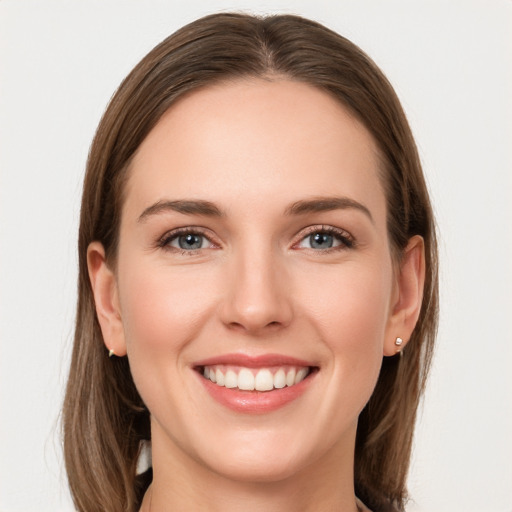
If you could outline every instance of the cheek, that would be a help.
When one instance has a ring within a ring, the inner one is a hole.
[[[188,368],[185,356],[187,349],[198,337],[212,313],[215,287],[211,273],[209,277],[197,275],[197,270],[183,268],[178,271],[168,266],[148,264],[136,259],[119,263],[119,282],[120,304],[127,350],[132,375],[138,391],[149,409],[159,415],[166,411],[169,403],[176,404],[185,398],[179,395],[170,398],[169,389],[184,389]],[[171,417],[168,421],[172,423],[177,419]]]
[[[359,389],[369,397],[372,391],[379,373],[383,355],[383,347],[388,320],[390,316],[390,301],[392,290],[392,276],[391,265],[382,267],[382,259],[374,265],[347,265],[334,271],[330,270],[326,275],[311,275],[312,282],[325,284],[302,289],[298,294],[304,297],[302,312],[314,326],[331,355],[330,359],[333,371],[337,378],[352,389]]]
[[[300,325],[299,333],[307,333],[307,337],[320,341],[323,368],[319,375],[322,380],[322,397],[314,403],[315,415],[307,420],[312,439],[321,439],[323,450],[328,451],[343,437],[344,432],[355,432],[358,416],[370,398],[376,385],[382,363],[384,338],[389,312],[390,297],[392,289],[392,277],[391,266],[382,268],[383,258],[375,265],[357,262],[328,267],[309,268],[307,273],[301,272],[295,275],[308,275],[308,280],[296,278],[293,294],[300,309],[298,313]],[[331,426],[325,429],[326,422]]]
[[[211,283],[206,283],[197,276],[188,276],[186,272],[171,272],[165,268],[146,268],[139,264],[126,269],[129,278],[120,282],[121,309],[128,351],[134,351],[141,346],[147,351],[166,351],[184,344],[193,337],[195,330],[199,328],[202,319],[211,306]]]
[[[390,265],[382,265],[382,260],[374,265],[362,265],[354,264],[326,272],[322,269],[316,275],[309,273],[310,277],[309,281],[317,284],[302,289],[300,295],[305,298],[304,310],[310,312],[312,318],[316,318],[318,323],[326,332],[329,339],[338,340],[343,344],[347,343],[363,349],[365,345],[374,345],[378,342],[382,342],[387,321],[390,314],[390,303],[392,287],[392,275]]]

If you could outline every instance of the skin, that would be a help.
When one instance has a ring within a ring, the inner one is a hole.
[[[383,356],[396,354],[395,337],[400,336],[407,341],[415,325],[421,303],[424,274],[423,244],[420,237],[412,238],[399,265],[392,261],[386,223],[386,202],[379,176],[378,152],[370,133],[334,99],[309,85],[283,80],[247,80],[212,86],[190,94],[170,108],[142,144],[131,164],[121,222],[119,251],[115,270],[106,264],[102,246],[96,241],[89,246],[88,260],[97,311],[106,346],[120,356],[128,355],[135,383],[151,413],[154,479],[141,510],[161,511],[186,509],[220,511],[356,510],[353,482],[354,447],[358,416],[374,390]],[[266,414],[242,414],[220,405],[206,393],[193,367],[194,362],[229,352],[256,355],[272,353],[302,358],[319,368],[306,391],[292,403]],[[219,216],[152,208],[157,202],[200,199],[214,204],[223,214]],[[352,206],[290,214],[291,204],[326,197],[346,198],[365,208]],[[177,228],[199,227],[206,236],[200,249],[191,251],[178,248],[178,239],[168,235],[164,247],[160,240]],[[327,227],[340,231],[342,238],[334,235],[332,248],[311,247],[311,231],[323,233]]]

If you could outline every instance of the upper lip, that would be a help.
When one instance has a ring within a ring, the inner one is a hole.
[[[250,368],[256,368],[282,366],[288,365],[291,366],[310,367],[315,365],[310,362],[300,359],[280,354],[266,354],[257,356],[238,353],[231,353],[212,357],[197,362],[192,366],[196,367],[200,367],[218,365],[227,365],[240,366]]]

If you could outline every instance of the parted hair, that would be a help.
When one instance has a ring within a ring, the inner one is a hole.
[[[222,13],[204,17],[183,27],[154,48],[127,76],[111,100],[102,118],[90,149],[84,182],[78,242],[79,260],[78,297],[74,344],[62,418],[65,463],[72,495],[77,509],[84,512],[136,512],[149,482],[148,474],[136,476],[136,467],[142,439],[150,439],[149,414],[134,384],[127,357],[109,359],[98,322],[87,266],[87,247],[94,240],[104,245],[108,264],[115,268],[124,189],[130,161],[143,141],[169,107],[187,93],[215,83],[246,78],[285,79],[307,83],[331,95],[353,114],[372,135],[378,146],[380,159],[380,178],[384,185],[387,204],[387,223],[392,255],[397,266],[409,239],[417,234],[425,241],[426,277],[421,313],[413,334],[401,356],[384,357],[380,375],[374,392],[359,418],[356,441],[354,474],[356,495],[375,512],[394,508],[403,512],[407,497],[406,482],[417,410],[431,362],[437,324],[438,298],[437,269],[437,249],[433,213],[415,143],[405,115],[392,86],[371,59],[350,41],[316,22],[292,15],[275,15],[263,17],[237,13]]]

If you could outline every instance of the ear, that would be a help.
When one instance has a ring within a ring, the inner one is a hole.
[[[394,355],[402,350],[409,340],[416,324],[421,310],[425,275],[425,265],[424,242],[422,236],[416,235],[410,239],[402,257],[396,278],[396,289],[394,295],[391,315],[389,319],[384,344],[384,356],[390,356]],[[403,339],[400,345],[396,343],[397,338]]]
[[[87,255],[87,260],[89,276],[94,297],[97,316],[101,329],[105,345],[107,349],[117,356],[122,356],[126,355],[126,348],[123,325],[121,316],[116,278],[114,273],[107,264],[103,245],[99,242],[93,242],[88,246]]]

